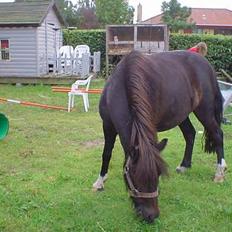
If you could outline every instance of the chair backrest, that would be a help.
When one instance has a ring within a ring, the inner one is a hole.
[[[77,45],[74,50],[74,57],[76,57],[81,58],[83,53],[89,53],[90,55],[90,49],[88,45]]]
[[[60,47],[58,54],[58,57],[65,58],[65,57],[67,58],[71,58],[73,56],[74,52],[74,50],[72,46],[67,45],[65,46]]]
[[[91,75],[85,80],[78,80],[74,83],[72,84],[71,91],[72,92],[78,91],[79,86],[86,86],[85,90],[88,91],[89,89],[90,84],[91,80],[91,79],[93,75]]]

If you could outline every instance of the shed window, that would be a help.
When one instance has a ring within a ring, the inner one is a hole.
[[[0,60],[9,60],[9,40],[4,39],[0,39]]]

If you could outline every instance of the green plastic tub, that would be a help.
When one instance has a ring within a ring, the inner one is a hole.
[[[4,139],[6,137],[8,133],[9,127],[9,123],[8,119],[5,115],[0,113],[0,140]]]

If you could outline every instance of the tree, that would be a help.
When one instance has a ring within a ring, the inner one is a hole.
[[[164,22],[169,26],[171,32],[178,32],[179,29],[184,29],[193,28],[195,24],[193,23],[189,23],[187,20],[188,18],[191,14],[191,9],[184,6],[182,8],[181,5],[177,0],[170,0],[170,2],[168,2],[164,1],[161,8],[163,13],[162,20]]]
[[[96,15],[95,4],[94,0],[79,0],[77,6],[77,14],[78,22],[76,26],[79,28],[83,29],[87,29],[98,28],[99,26],[99,24]]]
[[[73,27],[77,27],[83,29],[100,28],[104,28],[106,24],[129,24],[133,23],[134,9],[128,5],[127,1],[123,0],[78,0],[76,5],[73,5],[72,0],[55,0],[68,25]]]
[[[76,12],[75,6],[73,4],[71,0],[55,0],[55,2],[60,11],[63,16],[65,20],[69,27],[70,26],[76,25],[77,21]]]
[[[82,8],[94,8],[95,6],[95,0],[78,0],[78,6]]]
[[[123,0],[95,0],[96,10],[96,15],[98,20],[101,27],[105,27],[105,25],[110,24],[129,24],[133,23],[134,9],[134,8],[128,5],[127,1]]]

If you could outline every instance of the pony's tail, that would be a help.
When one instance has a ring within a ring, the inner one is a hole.
[[[223,98],[220,91],[218,84],[216,84],[216,92],[214,106],[214,115],[216,122],[220,128],[222,120],[223,116]],[[212,133],[209,133],[209,131],[205,129],[204,133],[205,143],[205,152],[210,153],[211,153],[216,151],[215,141],[212,137]]]
[[[144,164],[140,167],[146,169],[144,172],[140,169],[140,173],[147,173],[148,170],[156,168],[161,175],[167,173],[167,166],[166,164],[159,154],[159,152],[155,145],[155,141],[157,141],[157,138],[155,110],[152,105],[152,101],[151,96],[155,95],[150,85],[151,83],[150,76],[151,78],[152,68],[150,63],[145,56],[138,52],[135,51],[128,55],[126,60],[127,64],[126,91],[127,89],[128,103],[130,109],[132,121],[130,146],[131,148],[131,155],[135,155],[137,160],[138,159]]]

